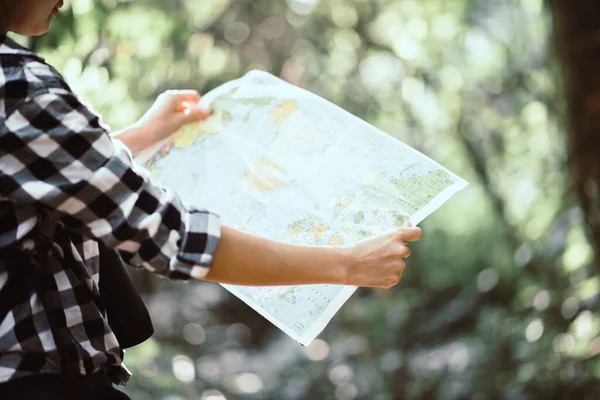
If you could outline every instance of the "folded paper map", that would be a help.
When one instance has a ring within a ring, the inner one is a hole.
[[[202,104],[212,107],[213,115],[209,120],[187,126],[169,139],[169,151],[161,144],[137,155],[136,160],[149,168],[156,182],[174,189],[186,204],[208,209],[219,214],[224,224],[273,240],[306,245],[348,245],[412,222],[415,226],[468,183],[431,159],[315,94],[303,90],[265,72],[251,71],[243,77],[220,86],[203,97]],[[337,285],[308,285],[277,287],[251,287],[222,285],[298,342],[306,346],[312,342],[357,288]]]

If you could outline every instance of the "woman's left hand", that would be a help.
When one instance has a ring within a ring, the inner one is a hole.
[[[200,94],[196,91],[190,90],[170,90],[161,94],[152,106],[137,123],[115,136],[126,144],[132,152],[146,148],[158,143],[167,138],[189,123],[203,120],[210,116],[211,112],[209,109],[198,105],[201,98]]]

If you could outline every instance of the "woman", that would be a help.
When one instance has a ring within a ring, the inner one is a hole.
[[[99,245],[118,251],[127,263],[173,279],[201,279],[214,282],[245,285],[341,284],[388,288],[398,283],[410,252],[408,242],[421,239],[419,228],[406,228],[348,247],[315,247],[284,244],[263,239],[220,224],[218,216],[208,211],[184,207],[175,193],[154,185],[146,170],[132,162],[131,152],[147,147],[169,136],[187,123],[208,118],[210,111],[197,106],[201,96],[196,91],[170,91],[161,95],[151,109],[135,125],[111,137],[101,118],[75,95],[57,72],[36,55],[5,36],[9,31],[28,36],[44,34],[62,6],[62,0],[0,0],[0,247],[5,253],[0,252],[0,398],[64,398],[66,392],[74,398],[122,398],[123,394],[112,387],[105,372],[108,368],[124,370],[122,349],[97,298],[100,256]],[[61,349],[73,363],[75,378],[66,389],[59,378],[65,375]],[[34,254],[32,264],[40,266],[26,271],[23,261],[6,255],[13,248],[19,253]],[[53,258],[38,258],[40,243],[46,243]],[[71,341],[62,347],[55,341],[58,334],[67,334]],[[25,284],[32,275],[49,276],[49,280],[35,278],[39,284]],[[48,220],[54,221],[50,230],[46,229]],[[183,104],[193,104],[181,113]]]

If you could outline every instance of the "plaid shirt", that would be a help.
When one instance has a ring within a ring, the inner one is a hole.
[[[118,250],[127,263],[173,279],[202,279],[209,270],[220,235],[219,217],[207,211],[186,208],[172,191],[154,185],[147,171],[132,161],[131,153],[120,141],[112,139],[100,118],[73,93],[60,75],[42,59],[5,36],[0,36],[0,249],[21,245],[36,226],[41,211],[59,221],[52,239],[59,255],[50,272],[54,282],[46,290],[60,302],[59,319],[74,339],[80,373],[87,375],[101,371],[107,365],[122,365],[122,350],[108,323],[102,305],[98,303],[99,260],[98,241]],[[44,308],[35,289],[30,286],[16,284],[16,277],[23,274],[22,267],[0,257],[0,298],[10,298],[10,307],[0,304],[0,382],[40,373],[60,374],[60,362]]]

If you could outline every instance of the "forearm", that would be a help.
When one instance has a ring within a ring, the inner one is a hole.
[[[291,245],[268,240],[224,226],[221,229],[221,238],[214,256],[214,261],[210,271],[204,279],[209,281],[223,283],[253,286],[269,286],[305,284],[345,284],[349,261],[349,255],[341,248]]]
[[[111,135],[111,137],[119,140],[133,153],[134,153],[147,147],[152,144],[151,140],[152,138],[150,134],[142,132],[142,128],[136,125],[131,126],[126,128]]]

